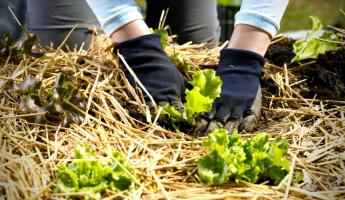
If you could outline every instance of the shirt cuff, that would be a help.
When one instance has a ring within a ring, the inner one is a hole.
[[[95,14],[102,27],[106,34],[110,36],[113,32],[128,23],[136,20],[143,19],[140,9],[136,4],[134,0],[86,0]]]
[[[280,27],[279,28],[279,24],[276,23],[268,18],[265,17],[261,15],[255,14],[257,13],[242,12],[238,12],[235,16],[235,26],[238,24],[245,24],[253,26],[262,30],[266,32],[272,37],[274,37],[277,33]]]
[[[110,36],[113,32],[126,24],[133,21],[143,19],[142,15],[141,15],[140,11],[134,8],[130,8],[132,9],[124,10],[123,12],[116,16],[114,16],[110,18],[103,24],[102,23],[102,27],[106,34]]]

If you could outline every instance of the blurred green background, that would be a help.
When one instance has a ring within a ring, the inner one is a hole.
[[[315,15],[318,16],[324,25],[333,25],[344,28],[345,26],[345,14],[341,13],[339,9],[345,10],[345,0],[290,0],[289,5],[282,20],[281,25],[281,32],[293,30],[303,29],[307,29],[311,27],[311,21],[308,17],[311,15]]]
[[[345,26],[345,15],[338,10],[342,8],[345,12],[345,0],[290,0],[289,5],[282,20],[281,25],[281,32],[303,29],[307,29],[311,27],[311,22],[309,18],[310,15],[314,15],[318,16],[325,25],[334,25],[344,28]],[[145,8],[145,0],[137,0],[138,4]]]

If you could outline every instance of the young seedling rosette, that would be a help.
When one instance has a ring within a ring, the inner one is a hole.
[[[228,133],[225,129],[215,129],[202,144],[209,150],[209,153],[201,158],[198,162],[198,171],[202,182],[211,185],[217,185],[225,183],[231,180],[235,181],[237,183],[241,180],[248,181],[254,183],[262,182],[268,180],[271,184],[276,185],[288,174],[290,167],[290,162],[286,157],[288,146],[288,142],[278,137],[274,140],[270,142],[270,136],[265,133],[258,133],[254,138],[243,139],[236,131],[230,135]]]
[[[132,177],[128,174],[129,170],[125,158],[120,152],[113,151],[110,159],[102,158],[97,157],[94,151],[87,145],[77,145],[75,149],[74,156],[75,160],[71,163],[67,165],[65,164],[61,165],[57,171],[57,179],[55,183],[54,192],[68,194],[70,193],[79,194],[85,199],[101,199],[103,192],[107,189],[115,191],[122,191],[128,189],[132,183]]]

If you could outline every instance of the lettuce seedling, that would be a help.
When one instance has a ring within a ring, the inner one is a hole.
[[[169,55],[169,58],[172,63],[181,71],[183,72],[187,72],[191,66],[190,64],[186,63],[185,58],[180,52],[175,52],[171,55]],[[154,29],[150,28],[151,33],[159,34],[160,36],[160,42],[163,48],[166,48],[168,45],[170,41],[169,40],[169,33],[167,29],[168,28],[164,28],[160,27],[162,28]]]
[[[166,48],[164,47],[168,46],[169,33],[168,32],[165,28],[161,28],[155,29],[150,28],[151,33],[159,34],[160,36],[160,41],[163,48]]]
[[[30,33],[26,35],[26,38],[21,42],[16,42],[16,40],[8,33],[1,35],[0,38],[0,58],[5,56],[5,58],[9,57],[10,61],[14,62],[15,63],[19,63],[22,59],[24,55],[31,55],[31,51],[34,45],[37,44],[38,40],[36,35]]]
[[[132,182],[132,180],[127,172],[129,171],[123,155],[119,152],[112,152],[111,161],[107,162],[101,161],[102,159],[97,158],[94,151],[87,145],[77,145],[75,149],[74,156],[76,160],[69,164],[68,165],[64,164],[60,166],[57,172],[57,177],[54,189],[54,192],[59,193],[78,193],[86,199],[90,198],[95,199],[100,199],[105,189],[110,189],[116,191],[122,191],[128,189]]]
[[[295,56],[292,60],[291,62],[301,61],[302,60],[310,58],[317,58],[319,54],[323,54],[328,51],[332,51],[336,50],[337,46],[336,42],[340,41],[339,40],[337,36],[333,32],[329,31],[325,31],[321,36],[317,38],[313,37],[314,34],[319,31],[323,28],[323,25],[317,16],[310,16],[310,17],[312,21],[312,29],[307,33],[305,38],[296,41],[293,45],[294,51],[296,55]]]
[[[44,115],[41,114],[27,118],[26,119],[35,123],[47,123],[56,125],[58,124],[62,124],[62,126],[67,126],[73,123],[81,124],[84,119],[84,115],[77,109],[85,110],[85,99],[79,94],[77,85],[73,77],[61,73],[57,75],[55,83],[53,87],[46,88],[42,87],[42,83],[37,78],[30,75],[27,76],[21,84],[13,84],[11,90],[18,92],[21,98],[19,109],[22,113],[28,114],[39,113],[44,113]],[[69,105],[73,103],[73,106]]]
[[[270,136],[265,133],[258,133],[255,137],[243,140],[236,130],[233,134],[229,135],[225,129],[215,129],[202,144],[211,152],[203,157],[198,161],[198,171],[202,182],[211,185],[216,185],[225,183],[231,180],[233,180],[238,183],[241,179],[247,181],[254,183],[261,181],[269,180],[271,184],[277,185],[288,174],[290,166],[290,161],[285,157],[288,149],[288,142],[280,138],[276,138],[273,142],[269,142]]]
[[[163,114],[167,115],[173,124],[177,122],[179,122],[183,120],[183,118],[182,113],[181,113],[178,111],[172,106],[169,103],[167,104],[163,107],[162,114]]]
[[[216,76],[216,72],[211,69],[206,69],[197,72],[193,74],[192,79],[190,83],[193,87],[193,89],[185,91],[186,97],[186,103],[184,104],[184,108],[187,114],[187,122],[191,124],[195,124],[195,119],[198,114],[205,112],[209,112],[215,99],[220,96],[222,83],[220,77]],[[173,124],[174,123],[184,120],[181,113],[180,113],[173,107],[169,104],[166,104],[163,108],[162,114],[167,114],[170,118]]]
[[[173,64],[173,65],[177,67],[178,70],[184,73],[188,72],[191,67],[191,65],[187,63],[186,64],[185,57],[179,52],[174,52],[174,54],[170,55],[169,58]]]

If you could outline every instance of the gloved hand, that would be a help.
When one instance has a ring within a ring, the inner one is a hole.
[[[251,51],[239,49],[232,49],[222,49],[220,57],[220,63],[216,73],[221,77],[223,82],[221,95],[215,102],[211,111],[199,120],[197,124],[197,132],[204,132],[200,135],[206,135],[213,131],[216,128],[226,128],[230,134],[234,128],[244,129],[250,131],[255,128],[259,119],[261,108],[261,91],[260,82],[261,70],[264,63],[264,58],[260,55]]]
[[[184,92],[185,88],[183,75],[173,65],[164,51],[160,41],[160,36],[157,34],[149,34],[132,39],[118,44],[114,49],[114,54],[118,50],[123,56],[128,64],[159,106],[168,103],[183,113],[183,105],[181,101],[181,96]],[[125,66],[122,66],[124,73],[132,86],[136,85],[134,79]],[[147,104],[152,105],[147,95],[143,93]]]

